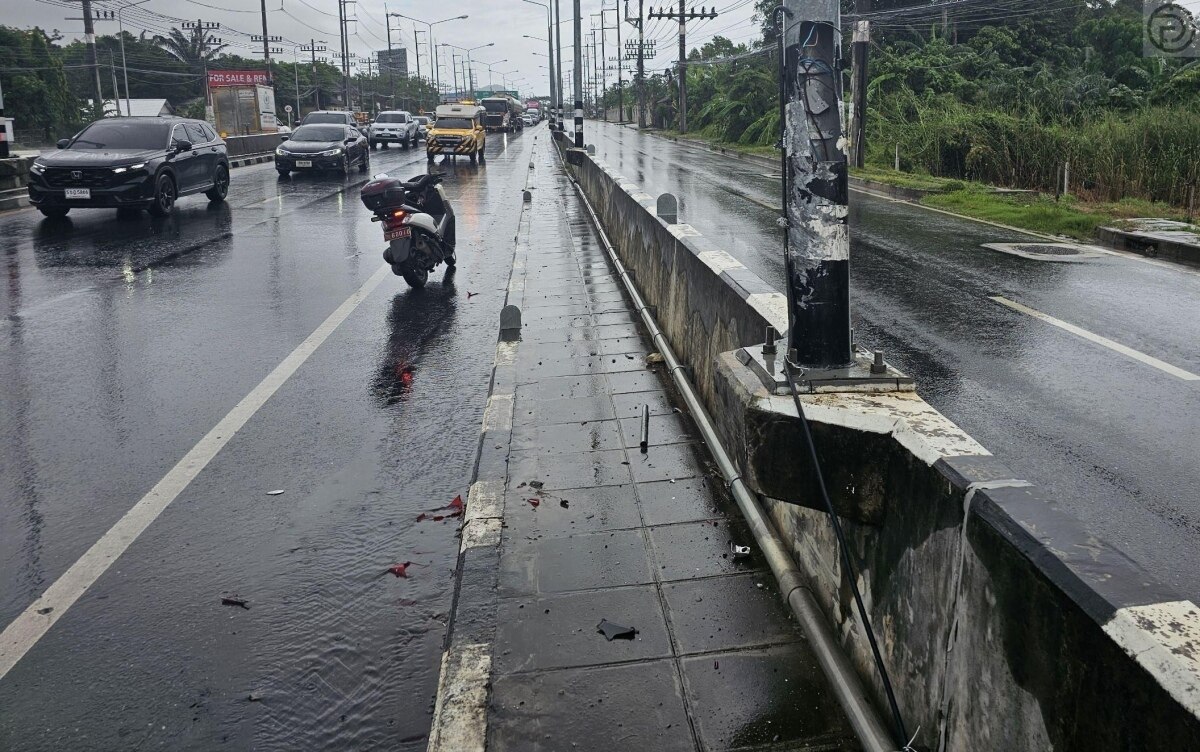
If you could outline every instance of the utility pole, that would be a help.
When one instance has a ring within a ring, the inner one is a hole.
[[[858,20],[854,31],[852,49],[852,79],[853,93],[852,118],[853,126],[852,147],[853,167],[863,167],[865,163],[866,143],[868,60],[870,36],[870,22],[866,20]],[[856,0],[855,9],[858,14],[869,13],[872,9],[872,0]]]
[[[268,30],[268,26],[266,0],[260,0],[261,12],[262,34],[263,50],[267,75],[267,86],[273,86],[273,79],[271,67],[271,50],[270,43],[273,41],[282,41],[282,37],[270,38]]]
[[[320,47],[315,39],[310,39],[310,45],[307,47],[302,47],[300,51],[310,52],[314,86],[314,101],[315,109],[320,110],[320,92],[319,79],[317,75],[317,61],[316,53],[328,50],[324,42],[320,42]],[[297,105],[297,115],[299,118],[299,105]]]
[[[350,20],[346,12],[346,6],[355,2],[357,0],[338,0],[339,14],[339,27],[341,47],[342,89],[343,102],[345,106],[350,107],[349,78],[350,58],[347,26]]]
[[[8,158],[10,155],[10,148],[7,135],[7,120],[4,114],[4,100],[3,96],[2,83],[0,83],[0,158]]]
[[[574,0],[573,36],[574,40],[574,124],[575,128],[574,143],[575,147],[582,149],[584,145],[583,124],[583,84],[582,49],[581,0]]]
[[[785,261],[788,285],[790,359],[802,368],[842,368],[854,363],[850,324],[847,156],[842,145],[842,84],[838,65],[841,41],[839,0],[785,0],[784,7],[791,12],[784,39],[785,61],[784,79],[787,169],[784,176],[789,187],[786,204],[787,245]]]
[[[96,40],[91,0],[82,0],[82,19],[84,23],[85,40],[86,46],[85,59],[86,65],[92,69],[95,97],[95,103],[101,114],[103,113],[103,98],[96,45]]]
[[[394,96],[395,92],[394,77],[394,63],[390,23],[391,15],[388,11],[387,5],[385,3],[385,19],[387,40],[389,83],[389,93]],[[419,76],[419,55],[418,57],[418,78]]]
[[[557,83],[558,93],[557,99],[558,105],[557,119],[558,129],[561,132],[565,130],[565,109],[563,99],[564,92],[563,87],[563,77],[561,31],[561,15],[560,0],[554,0],[555,10],[555,20],[554,29],[557,49],[556,54]]]
[[[617,73],[618,105],[618,122],[625,122],[625,117],[623,81],[623,74],[624,62],[622,58],[623,52],[621,37],[621,18],[622,12],[620,4],[621,0],[617,0],[618,5],[613,11],[618,14],[616,22],[617,41]]]
[[[685,0],[680,0],[678,12],[651,10],[648,19],[673,19],[678,21],[678,31],[679,57],[678,61],[679,111],[679,133],[687,133],[687,81],[686,70],[687,60],[686,37],[686,21],[696,19],[714,19],[719,15],[715,8],[708,10],[703,9],[687,11]]]
[[[206,22],[199,18],[196,22],[187,21],[181,22],[181,27],[186,30],[199,30],[201,35],[200,47],[203,69],[203,81],[206,109],[206,119],[211,123],[215,122],[212,110],[212,101],[208,78],[207,55],[207,45],[218,45],[222,43],[221,39],[208,34],[210,30],[220,29],[219,22]]]
[[[637,53],[637,89],[639,114],[638,115],[638,126],[640,130],[646,128],[646,112],[644,66],[645,39],[644,34],[644,0],[639,0],[639,13],[637,22],[639,39]]]
[[[110,72],[116,110],[118,117],[122,116],[120,96],[115,69],[115,64],[114,55],[111,49],[109,50],[110,60]],[[128,117],[130,114],[127,109],[123,114]]]
[[[598,15],[601,21],[600,34],[600,59],[601,63],[600,94],[600,107],[604,121],[608,121],[606,104],[607,92],[607,88],[608,62],[605,43],[607,34],[607,28],[605,22],[605,13],[607,9],[602,8],[599,14],[593,14],[593,17]],[[593,54],[595,51],[595,42],[593,38]]]

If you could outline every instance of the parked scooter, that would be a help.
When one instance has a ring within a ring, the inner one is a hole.
[[[441,184],[441,174],[427,174],[405,181],[385,175],[377,176],[362,188],[360,197],[364,205],[375,214],[371,220],[383,223],[384,238],[389,244],[383,255],[395,274],[403,277],[412,288],[425,287],[429,272],[442,262],[453,268],[456,264],[455,245],[455,216]]]

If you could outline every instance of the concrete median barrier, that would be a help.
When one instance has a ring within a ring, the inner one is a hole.
[[[1119,750],[1200,749],[1200,610],[1067,514],[1043,490],[1024,480],[911,391],[880,394],[825,393],[802,396],[834,501],[844,520],[864,597],[910,730],[919,727],[918,743],[940,750]],[[762,344],[766,325],[786,330],[786,299],[686,224],[667,224],[655,215],[655,199],[601,161],[585,155],[571,166],[677,356],[692,370],[692,380],[748,483],[759,495],[860,675],[884,708],[883,695],[838,557],[833,532],[814,495],[793,400],[769,391],[737,351]]]

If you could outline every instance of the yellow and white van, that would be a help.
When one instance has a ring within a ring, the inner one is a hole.
[[[427,132],[426,144],[428,161],[432,163],[437,155],[469,156],[471,163],[483,160],[486,141],[486,134],[483,121],[484,109],[474,104],[446,104],[436,107],[436,121],[431,124]]]

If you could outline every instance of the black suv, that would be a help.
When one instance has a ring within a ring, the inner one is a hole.
[[[213,202],[224,201],[229,188],[229,164],[225,143],[208,123],[199,120],[159,117],[119,117],[99,120],[87,126],[75,136],[58,142],[59,152],[40,156],[32,165],[28,189],[31,203],[48,217],[63,217],[73,208],[105,207],[136,211],[144,208],[157,217],[170,214],[178,197],[202,192]]]

